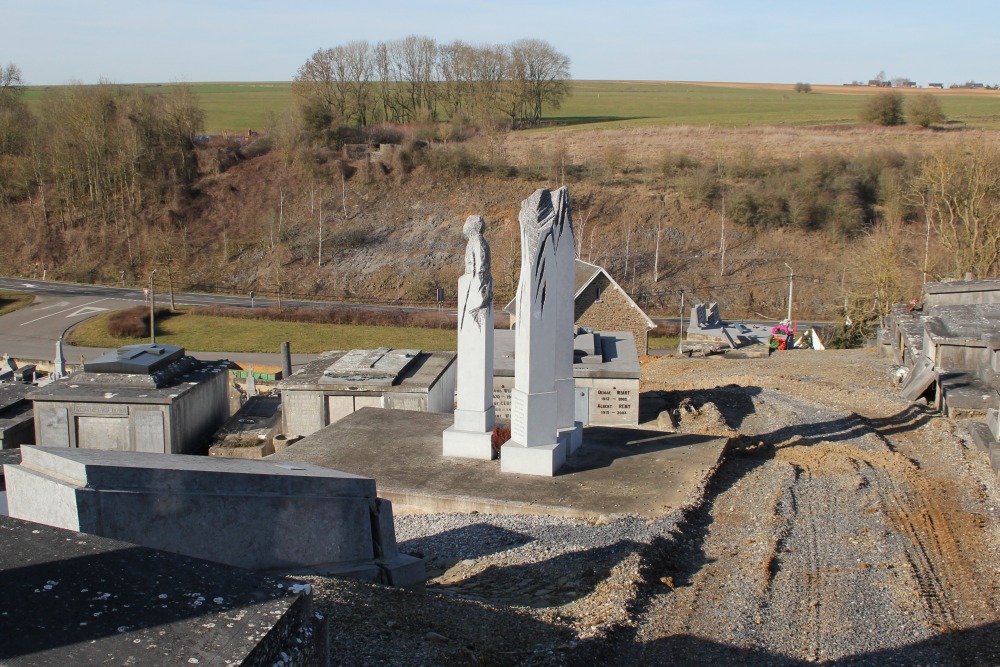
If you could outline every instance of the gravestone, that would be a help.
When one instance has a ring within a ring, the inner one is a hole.
[[[573,305],[572,282],[568,284],[558,270],[559,243],[571,240],[573,235],[564,228],[569,223],[568,192],[563,187],[553,195],[548,189],[539,189],[523,202],[519,215],[521,231],[521,268],[517,296],[517,321],[515,333],[515,381],[511,396],[511,439],[503,445],[501,453],[501,471],[551,476],[565,463],[569,447],[566,440],[558,437],[559,398],[556,389],[556,350],[562,348],[572,351],[572,328],[561,328],[559,300],[566,299]]]
[[[24,447],[20,465],[4,465],[10,516],[48,525],[130,542],[247,569],[292,572],[324,572],[402,586],[424,582],[423,562],[398,552],[390,503],[376,496],[375,480],[304,463],[43,447]]]
[[[489,460],[493,458],[492,437],[495,421],[492,386],[494,345],[493,287],[490,263],[490,249],[483,236],[484,222],[481,216],[469,216],[463,228],[463,234],[468,240],[465,257],[465,271],[458,281],[458,351],[457,402],[454,424],[443,432],[443,455]]]
[[[555,385],[557,396],[557,428],[559,437],[568,447],[567,456],[582,446],[582,423],[576,420],[575,409],[574,359],[575,353],[574,338],[576,333],[575,310],[576,250],[568,191],[564,186],[554,194],[554,209],[556,220],[554,224],[555,258],[555,326],[556,335],[554,339]]]

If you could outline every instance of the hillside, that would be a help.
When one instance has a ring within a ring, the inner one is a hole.
[[[449,298],[462,267],[462,222],[470,214],[485,215],[499,302],[513,295],[519,260],[518,204],[537,187],[570,187],[580,258],[603,265],[639,303],[655,314],[677,314],[682,291],[687,301],[719,301],[724,316],[780,318],[787,310],[788,266],[795,271],[793,317],[836,319],[847,300],[866,317],[890,302],[919,294],[925,234],[908,186],[922,154],[996,142],[993,130],[934,131],[866,126],[794,127],[553,128],[510,133],[466,131],[462,141],[446,140],[441,126],[419,129],[402,143],[373,153],[283,147],[276,137],[256,137],[250,144],[219,139],[195,148],[191,183],[163,182],[158,201],[147,199],[138,215],[78,218],[74,209],[35,194],[1,210],[0,224],[9,244],[0,266],[9,275],[36,276],[47,266],[47,277],[84,282],[117,283],[122,270],[131,284],[144,283],[151,269],[159,266],[156,282],[186,289],[341,300],[432,302],[435,287],[444,287]],[[949,262],[936,240],[931,245],[932,276],[949,276]],[[725,257],[720,243],[725,221]]]

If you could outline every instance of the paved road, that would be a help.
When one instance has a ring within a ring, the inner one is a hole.
[[[123,309],[146,303],[144,290],[5,278],[0,278],[0,289],[13,290],[35,294],[35,300],[31,305],[0,318],[0,353],[6,353],[18,359],[51,360],[55,357],[56,343],[69,328],[91,317],[110,311]],[[179,305],[211,305],[250,306],[250,298],[186,293],[175,293],[175,303]],[[241,354],[222,351],[212,352],[191,352],[192,356],[208,360],[226,358],[242,364],[248,363],[280,365],[280,356],[276,350],[274,354]],[[93,359],[111,349],[65,346],[64,353],[67,363],[74,365],[80,363],[80,358]],[[293,366],[302,365],[316,356],[293,354]],[[320,306],[315,302],[283,301],[283,306]],[[268,299],[255,299],[255,306],[266,307],[275,303]],[[156,301],[167,303],[167,295],[156,293]]]

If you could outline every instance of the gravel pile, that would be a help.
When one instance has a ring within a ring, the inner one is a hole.
[[[396,533],[401,550],[424,558],[429,578],[425,589],[409,591],[314,577],[318,605],[331,619],[331,655],[334,664],[436,665],[445,664],[531,665],[712,663],[779,664],[834,661],[855,664],[1000,664],[1000,606],[1000,495],[987,463],[970,448],[963,426],[896,399],[889,365],[868,352],[795,352],[759,359],[661,359],[644,366],[644,401],[659,412],[681,408],[678,428],[735,432],[723,463],[689,506],[653,521],[637,518],[590,522],[551,517],[468,514],[397,516]]]

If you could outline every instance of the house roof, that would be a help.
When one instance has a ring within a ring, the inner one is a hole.
[[[592,281],[602,274],[606,277],[610,284],[621,293],[644,320],[649,328],[656,328],[656,325],[624,290],[619,285],[603,267],[585,262],[578,259],[575,262],[575,282],[574,301],[589,286]],[[516,315],[516,295],[502,310],[513,316]]]

